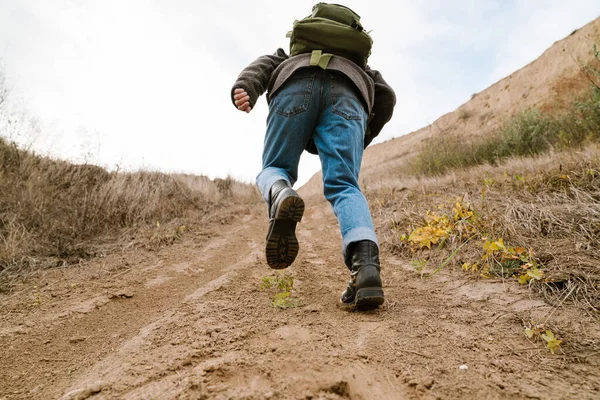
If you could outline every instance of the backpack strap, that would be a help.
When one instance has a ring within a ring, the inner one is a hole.
[[[311,52],[310,66],[318,66],[324,70],[326,70],[327,67],[330,60],[333,55],[328,53],[324,53],[323,54],[321,50],[315,50]]]

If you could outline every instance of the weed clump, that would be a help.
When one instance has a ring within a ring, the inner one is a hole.
[[[501,237],[494,241],[488,238],[493,229],[489,224],[490,218],[482,218],[470,203],[463,198],[458,198],[451,209],[441,204],[435,212],[427,211],[424,223],[412,229],[410,234],[401,236],[400,241],[404,242],[413,255],[420,254],[425,250],[430,251],[433,244],[445,254],[449,254],[433,272],[423,271],[428,262],[421,260],[413,263],[421,274],[429,276],[436,274],[456,258],[461,261],[463,270],[469,272],[476,273],[485,278],[496,276],[505,278],[516,277],[521,284],[528,284],[532,279],[539,280],[543,277],[542,267],[533,254],[533,250],[506,245]]]

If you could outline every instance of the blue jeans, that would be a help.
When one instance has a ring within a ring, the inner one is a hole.
[[[284,84],[270,101],[263,155],[263,168],[257,177],[257,184],[265,200],[269,202],[269,190],[275,181],[283,179],[292,185],[296,182],[300,157],[310,139],[314,140],[321,162],[325,197],[329,201],[338,220],[342,238],[342,251],[345,259],[347,254],[347,248],[350,243],[366,239],[378,243],[367,202],[359,187],[358,180],[364,145],[364,139],[368,116],[357,89],[350,79],[341,73],[334,71],[322,70],[317,66],[296,71]]]

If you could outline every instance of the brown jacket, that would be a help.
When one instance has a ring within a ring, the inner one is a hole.
[[[343,73],[352,80],[362,95],[369,117],[368,128],[365,137],[364,145],[366,148],[380,132],[385,124],[391,119],[396,100],[395,94],[391,87],[387,84],[379,72],[368,67],[364,70],[348,59],[338,56],[333,56],[327,66],[327,70],[335,70]],[[289,57],[281,47],[272,55],[261,56],[241,72],[232,88],[231,93],[232,102],[234,102],[233,93],[236,88],[242,88],[249,94],[251,107],[254,107],[259,96],[268,90],[267,99],[268,103],[281,86],[296,70],[310,66],[310,53]],[[306,150],[316,155],[316,148],[311,140]]]

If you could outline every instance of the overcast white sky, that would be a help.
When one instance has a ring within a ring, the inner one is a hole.
[[[230,102],[230,89],[240,70],[260,55],[274,52],[279,46],[287,50],[290,42],[284,37],[294,20],[309,15],[315,0],[298,0],[291,2],[268,0],[240,1],[151,0],[0,0],[0,60],[12,89],[12,101],[42,121],[42,134],[35,138],[35,150],[77,162],[90,161],[109,168],[143,168],[208,175],[213,178],[230,175],[251,182],[260,170],[267,107],[264,96],[250,115],[237,111]],[[374,0],[368,1],[349,0],[342,3],[360,13],[364,27],[373,30],[374,48],[369,64],[380,71],[396,92],[398,100],[393,121],[387,125],[375,143],[419,129],[468,100],[472,95],[537,58],[547,47],[600,15],[600,0],[467,0],[445,1]],[[319,169],[318,158],[305,153],[301,162],[299,185]],[[33,139],[26,135],[13,138],[28,143]]]

